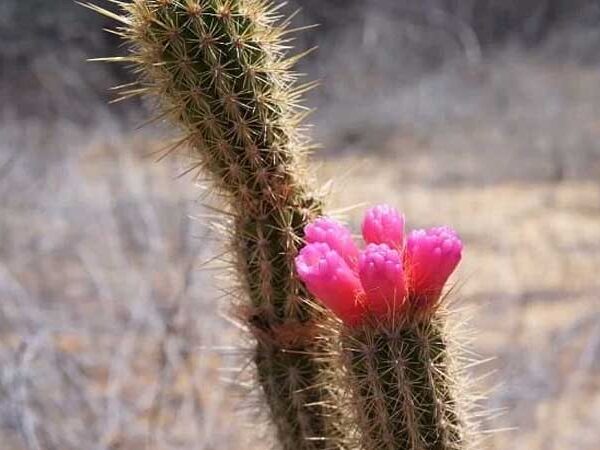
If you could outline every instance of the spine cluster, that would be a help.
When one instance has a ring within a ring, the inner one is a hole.
[[[225,197],[234,220],[232,238],[236,273],[240,281],[243,317],[257,341],[253,356],[259,380],[282,446],[288,450],[325,448],[328,444],[324,436],[323,391],[319,386],[319,365],[312,356],[315,352],[313,313],[302,284],[294,275],[294,259],[302,242],[304,226],[320,212],[321,204],[304,182],[302,157],[309,146],[299,127],[306,112],[300,106],[301,94],[311,86],[296,84],[296,76],[289,70],[296,60],[284,58],[287,22],[280,23],[275,7],[265,0],[134,0],[130,2],[116,2],[123,10],[119,15],[92,5],[88,6],[119,21],[121,25],[117,30],[128,45],[130,55],[113,60],[132,63],[139,78],[137,85],[122,89],[122,96],[149,95],[158,101],[162,117],[169,117],[185,132],[180,145],[191,149],[193,168],[212,178],[215,188]]]

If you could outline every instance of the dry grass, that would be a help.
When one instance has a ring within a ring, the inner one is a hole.
[[[104,144],[82,149],[80,155],[49,167],[41,189],[23,193],[0,207],[2,241],[0,271],[0,439],[3,449],[128,449],[147,448],[174,449],[231,449],[244,447],[243,427],[231,432],[235,414],[231,407],[236,395],[222,379],[224,369],[239,363],[232,353],[217,349],[231,344],[236,331],[221,318],[212,273],[200,273],[200,263],[215,254],[214,237],[204,223],[189,219],[194,202],[188,180],[174,180],[174,166],[153,165],[138,156],[149,148],[148,142],[124,142],[117,145]]]
[[[0,437],[8,449],[155,448],[160,449],[235,449],[251,437],[233,412],[244,402],[233,393],[218,369],[234,365],[236,359],[214,348],[239,342],[235,327],[219,317],[212,272],[199,271],[200,262],[215,253],[214,238],[201,221],[188,218],[189,211],[199,211],[186,181],[173,179],[174,167],[153,165],[135,155],[147,143],[126,141],[119,146],[94,146],[50,173],[48,192],[39,192],[37,208],[2,205],[2,240],[0,338]],[[480,333],[473,343],[483,358],[498,357],[485,368],[497,370],[489,384],[502,383],[490,396],[488,407],[506,411],[489,426],[519,429],[496,434],[490,441],[490,448],[538,449],[593,448],[600,437],[594,425],[600,412],[600,313],[597,294],[600,284],[595,270],[600,264],[600,185],[587,181],[428,188],[399,182],[397,162],[373,159],[367,164],[349,157],[323,163],[321,177],[338,176],[331,207],[385,199],[400,206],[408,215],[412,227],[451,222],[464,235],[468,250],[460,276],[460,295],[468,305],[477,306],[473,325]],[[356,230],[357,213],[349,216]],[[347,181],[338,175],[350,170]]]

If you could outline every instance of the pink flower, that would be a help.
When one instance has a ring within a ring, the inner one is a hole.
[[[405,299],[406,289],[402,256],[397,250],[391,249],[387,244],[370,244],[359,256],[359,276],[366,295],[366,303],[370,312],[383,317],[391,315],[399,311]]]
[[[405,218],[396,209],[388,205],[378,205],[368,210],[365,215],[362,226],[363,237],[367,243],[380,244],[387,244],[389,247],[402,250],[404,242],[404,234]]]
[[[300,252],[296,259],[296,266],[299,277],[306,285],[309,291],[348,325],[355,325],[359,323],[364,315],[364,305],[362,301],[364,293],[358,276],[348,265],[344,259],[326,243],[309,243]]]
[[[326,217],[321,217],[305,227],[305,239],[307,243],[326,243],[334,251],[344,259],[351,268],[355,268],[357,264],[359,250],[353,240],[350,230],[336,220]]]
[[[367,211],[362,226],[364,238],[368,244],[365,250],[359,251],[352,238],[350,231],[337,221],[323,216],[305,228],[306,245],[295,259],[297,272],[309,291],[345,323],[351,326],[361,325],[367,316],[384,320],[397,314],[409,314],[418,310],[432,311],[440,298],[444,285],[460,261],[463,245],[455,231],[447,227],[412,231],[405,243],[404,232],[404,217],[395,209],[386,205],[379,205]]]
[[[438,300],[444,285],[461,260],[463,245],[456,232],[448,227],[440,227],[427,230],[416,230],[410,233],[407,241],[405,257],[405,265],[409,279],[409,295],[417,302],[430,305]]]

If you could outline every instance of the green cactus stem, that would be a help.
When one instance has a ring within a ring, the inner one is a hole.
[[[417,320],[408,320],[392,325],[379,323],[344,329],[342,341],[342,360],[346,369],[345,382],[350,396],[349,405],[355,416],[359,448],[363,450],[465,450],[469,440],[469,427],[463,416],[464,411],[458,403],[455,367],[448,349],[448,340],[442,316],[429,318],[422,317]]]
[[[168,117],[185,132],[182,142],[190,149],[195,168],[212,178],[215,190],[222,194],[234,219],[232,245],[237,273],[246,303],[240,307],[248,327],[256,338],[254,357],[259,381],[282,447],[287,450],[306,450],[331,448],[325,424],[325,390],[319,387],[320,366],[315,357],[315,313],[307,301],[309,297],[295,275],[293,262],[303,237],[303,227],[320,212],[321,204],[305,180],[302,159],[309,146],[299,126],[307,112],[300,106],[301,96],[311,85],[298,85],[291,67],[297,58],[284,58],[289,24],[278,16],[278,8],[263,0],[134,0],[130,2],[112,1],[122,9],[118,14],[90,4],[85,5],[117,20],[121,23],[115,32],[127,43],[129,55],[111,60],[130,63],[139,78],[137,85],[121,89],[122,98],[138,95],[150,95],[160,103],[160,117]]]

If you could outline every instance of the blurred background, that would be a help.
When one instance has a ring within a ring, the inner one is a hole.
[[[490,431],[485,448],[523,450],[597,450],[600,439],[600,30],[600,5],[597,0],[292,0],[284,7],[287,13],[299,9],[293,25],[321,24],[297,36],[297,51],[320,46],[298,66],[307,79],[319,79],[322,85],[310,94],[306,104],[316,108],[310,132],[323,147],[314,156],[315,173],[323,183],[333,178],[330,210],[379,202],[392,203],[407,214],[410,228],[452,223],[466,240],[467,255],[457,278],[461,303],[471,312],[472,348],[487,363],[474,371],[488,397],[481,404],[494,413],[484,426]],[[69,0],[4,0],[0,1],[0,390],[0,441],[2,450],[211,449],[265,448],[237,416],[246,399],[230,386],[241,352],[230,350],[244,345],[236,326],[225,318],[218,271],[202,271],[203,263],[219,254],[219,240],[206,224],[214,219],[203,205],[211,194],[193,186],[190,177],[177,177],[186,165],[176,158],[157,165],[150,153],[163,147],[173,131],[161,124],[137,127],[151,116],[151,106],[139,100],[110,105],[112,87],[132,80],[124,66],[84,62],[88,58],[122,54],[118,39],[101,29],[115,25]],[[345,215],[356,231],[361,207]]]

